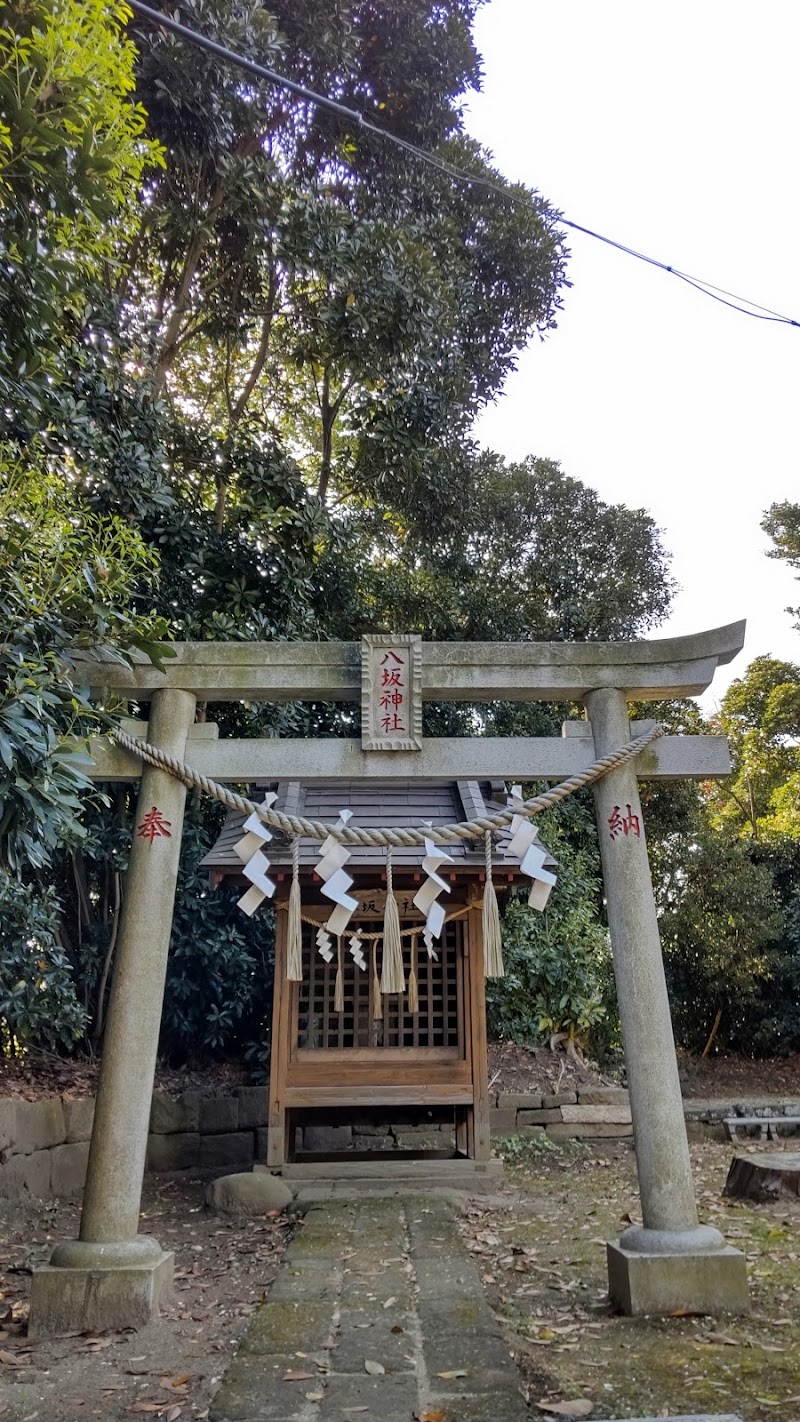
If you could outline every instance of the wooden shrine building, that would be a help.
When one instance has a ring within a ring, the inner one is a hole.
[[[382,929],[386,892],[386,851],[372,846],[355,847],[347,865],[359,906],[327,963],[316,948],[315,931],[331,911],[315,871],[320,855],[319,841],[299,839],[299,863],[303,913],[302,982],[287,981],[286,924],[292,861],[289,839],[276,833],[269,847],[270,872],[276,883],[276,961],[270,1076],[268,1165],[275,1170],[313,1156],[296,1153],[297,1126],[365,1121],[377,1124],[397,1121],[441,1124],[441,1155],[488,1161],[490,1155],[483,945],[481,903],[486,874],[483,839],[462,840],[448,847],[445,929],[428,951],[423,938],[424,918],[412,900],[423,878],[417,845],[393,849],[393,885],[400,915],[405,993],[380,993]],[[345,805],[359,827],[367,829],[389,823],[398,828],[450,824],[506,809],[506,787],[502,782],[401,780],[342,782],[292,780],[261,787],[276,792],[275,811],[333,823]],[[214,847],[202,861],[214,883],[230,878],[248,885],[236,847],[244,831],[244,814],[231,812]],[[520,873],[516,861],[502,862],[504,835],[498,842],[494,881],[501,892]],[[354,956],[347,946],[356,933],[364,948]]]

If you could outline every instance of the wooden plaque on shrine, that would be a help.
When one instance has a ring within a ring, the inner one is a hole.
[[[421,638],[415,635],[369,634],[362,637],[362,749],[366,751],[413,751],[422,749]]]

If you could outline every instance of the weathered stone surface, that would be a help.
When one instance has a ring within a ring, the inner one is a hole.
[[[309,1404],[304,1401],[304,1392],[316,1385],[317,1379],[300,1379],[293,1382],[283,1382],[288,1372],[301,1370],[299,1361],[293,1354],[281,1355],[245,1356],[240,1352],[227,1370],[223,1383],[212,1402],[209,1415],[211,1422],[307,1422]],[[325,1379],[319,1377],[320,1391]]]
[[[25,1155],[12,1156],[0,1169],[0,1197],[15,1198],[26,1193],[36,1198],[47,1199],[51,1194],[51,1181],[50,1150],[44,1150]]]
[[[147,1169],[158,1172],[188,1169],[197,1167],[200,1159],[200,1136],[196,1132],[170,1135],[162,1134],[151,1134],[148,1138],[146,1164]]]
[[[268,1103],[266,1086],[249,1086],[237,1088],[235,1095],[238,1101],[238,1129],[266,1127],[268,1119]]]
[[[172,1285],[174,1256],[165,1252],[155,1264],[100,1269],[61,1268],[45,1265],[33,1270],[29,1338],[43,1338],[76,1331],[140,1328],[150,1323],[158,1316],[160,1300],[166,1297]]]
[[[239,1101],[234,1097],[202,1097],[199,1104],[199,1129],[201,1134],[218,1134],[236,1132],[239,1128]]]
[[[448,1149],[448,1142],[444,1135],[435,1129],[427,1132],[417,1131],[411,1134],[405,1133],[398,1136],[396,1141],[398,1149],[402,1151],[414,1150],[419,1151],[442,1151]]]
[[[384,1422],[390,1422],[412,1416],[418,1401],[416,1375],[410,1371],[374,1377],[363,1371],[359,1374],[353,1373],[329,1376],[326,1392],[326,1411],[331,1418],[347,1418],[359,1409],[367,1408],[366,1417],[384,1418]]]
[[[749,1308],[745,1255],[731,1246],[708,1252],[669,1254],[646,1254],[624,1249],[617,1244],[608,1243],[609,1296],[623,1313],[630,1315],[667,1315],[678,1309],[686,1309],[703,1313],[746,1313]]]
[[[16,1154],[28,1154],[46,1149],[64,1142],[66,1134],[63,1109],[60,1097],[55,1097],[33,1102],[17,1100],[14,1126],[15,1134],[13,1149]]]
[[[305,1300],[291,1301],[270,1299],[255,1310],[239,1349],[239,1354],[270,1355],[295,1355],[299,1352],[313,1353],[329,1342],[333,1318],[333,1304]]]
[[[578,1089],[578,1101],[580,1105],[629,1105],[629,1094],[626,1088],[619,1087],[583,1087]]]
[[[0,1100],[0,1153],[7,1151],[14,1145],[16,1137],[16,1118],[17,1098],[8,1097]]]
[[[629,1106],[623,1104],[617,1105],[587,1105],[581,1104],[576,1106],[565,1106],[561,1108],[561,1114],[564,1122],[586,1123],[631,1124],[631,1114]]]
[[[600,1122],[584,1123],[557,1123],[547,1127],[547,1134],[555,1139],[610,1138],[631,1139],[633,1135],[633,1127],[629,1124],[612,1124]]]
[[[50,1190],[55,1197],[76,1197],[82,1193],[85,1183],[89,1151],[89,1141],[81,1141],[57,1146],[50,1151],[51,1173]]]
[[[559,1091],[550,1093],[543,1093],[542,1098],[542,1105],[545,1109],[567,1105],[573,1105],[577,1103],[577,1092],[573,1091]]]
[[[95,1107],[95,1099],[91,1097],[74,1099],[63,1096],[62,1103],[65,1124],[66,1142],[71,1143],[87,1141],[91,1138]]]
[[[499,1108],[489,1110],[489,1122],[490,1134],[494,1136],[500,1136],[513,1133],[517,1125],[517,1111],[513,1108]]]
[[[242,1172],[219,1177],[208,1186],[205,1199],[206,1206],[214,1212],[237,1215],[261,1215],[268,1211],[284,1209],[293,1200],[293,1193],[290,1187],[278,1177],[266,1172]]]
[[[199,1129],[199,1097],[194,1093],[185,1093],[177,1098],[164,1091],[153,1092],[150,1119],[150,1132],[154,1134],[175,1134],[196,1133]]]
[[[524,1110],[518,1111],[517,1122],[519,1126],[544,1125],[552,1123],[560,1123],[562,1119],[561,1107],[550,1109]]]
[[[255,1160],[262,1162],[266,1161],[267,1156],[268,1138],[268,1130],[265,1128],[259,1128],[255,1130]]]
[[[254,1157],[254,1133],[250,1131],[225,1134],[200,1136],[199,1164],[201,1168],[243,1169],[252,1165]]]
[[[499,1092],[497,1099],[498,1109],[539,1109],[542,1104],[542,1094],[535,1092],[516,1093],[512,1092]]]
[[[326,1153],[350,1149],[352,1145],[352,1126],[306,1126],[303,1131],[303,1148],[304,1152]]]

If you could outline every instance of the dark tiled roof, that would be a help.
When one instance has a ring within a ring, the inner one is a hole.
[[[362,781],[320,782],[281,781],[259,787],[260,791],[274,790],[278,796],[274,809],[335,825],[341,809],[351,809],[353,825],[363,828],[398,827],[421,827],[428,820],[434,825],[462,822],[507,808],[504,785],[473,781]],[[238,812],[230,812],[217,841],[200,865],[216,871],[241,873],[242,865],[232,846],[242,837],[245,816]],[[484,868],[484,845],[482,837],[445,846],[454,863],[453,868]],[[355,846],[347,865],[348,872],[385,864],[385,849]],[[291,865],[290,843],[286,837],[276,832],[267,849],[270,864],[275,868]],[[319,857],[319,842],[305,838],[300,841],[300,867],[315,867]],[[419,867],[422,848],[393,848],[394,865]],[[502,862],[502,834],[495,850]],[[255,790],[252,798],[258,803],[263,795]]]

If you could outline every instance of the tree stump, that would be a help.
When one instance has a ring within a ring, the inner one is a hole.
[[[761,1203],[775,1201],[782,1195],[800,1196],[800,1152],[788,1152],[777,1151],[752,1155],[735,1155],[732,1161],[723,1193],[726,1197],[748,1199]]]

